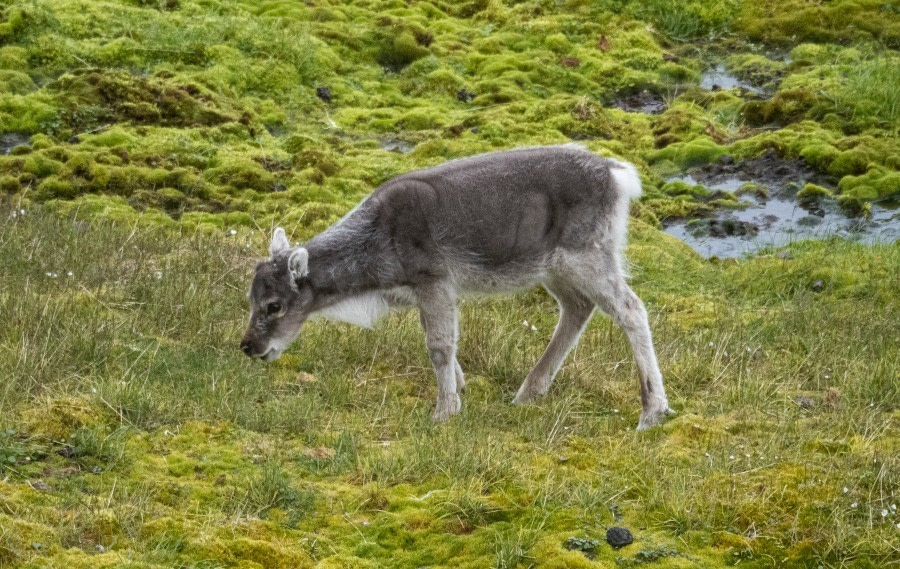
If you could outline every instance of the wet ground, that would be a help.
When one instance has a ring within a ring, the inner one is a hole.
[[[713,91],[740,89],[753,93],[762,95],[765,92],[761,89],[741,80],[720,64],[715,64],[707,69],[701,76],[700,82],[700,86],[706,89]]]
[[[767,94],[764,90],[740,79],[722,65],[717,63],[709,67],[700,75],[700,87],[713,91],[730,90],[735,89],[764,98]],[[668,108],[664,97],[659,92],[652,90],[644,90],[639,92],[618,97],[611,102],[613,107],[629,112],[649,114],[661,114]],[[687,86],[684,85],[669,85],[668,88],[674,97]]]
[[[666,110],[667,106],[663,97],[659,94],[648,90],[645,90],[637,93],[617,98],[613,103],[613,107],[629,112],[634,112],[648,114],[660,114]]]
[[[768,197],[750,193],[738,196],[744,209],[720,211],[710,217],[691,220],[682,220],[666,225],[665,232],[682,240],[705,257],[738,257],[768,247],[782,246],[793,241],[808,239],[821,239],[838,236],[866,241],[895,241],[900,239],[900,211],[897,203],[873,203],[871,218],[850,218],[842,212],[833,198],[824,199],[812,204],[799,204],[795,197],[797,191],[807,182],[827,185],[800,162],[782,160],[770,153],[750,161],[736,164],[727,158],[722,162],[695,169],[685,175],[670,179],[682,181],[691,185],[701,184],[710,190],[737,191],[748,182],[754,182],[766,190]]]
[[[405,154],[413,150],[416,145],[403,140],[393,138],[391,139],[386,139],[381,141],[381,148],[390,152]]]
[[[9,155],[12,149],[20,145],[28,144],[30,140],[30,136],[19,133],[8,133],[6,134],[0,135],[0,152],[4,155]]]

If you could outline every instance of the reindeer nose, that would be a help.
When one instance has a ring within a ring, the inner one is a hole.
[[[242,340],[240,344],[240,348],[247,356],[251,356],[251,347],[249,342],[245,340]]]

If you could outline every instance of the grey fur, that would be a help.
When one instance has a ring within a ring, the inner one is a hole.
[[[250,290],[251,315],[249,327],[240,347],[249,355],[272,361],[296,338],[304,321],[318,314],[368,325],[392,307],[418,306],[439,388],[434,420],[445,420],[461,409],[459,394],[466,383],[455,355],[458,335],[457,306],[458,296],[474,293],[501,293],[541,283],[557,300],[562,314],[549,346],[519,390],[514,402],[521,405],[545,394],[564,359],[577,342],[596,306],[606,313],[623,329],[634,351],[641,381],[642,409],[639,429],[656,425],[670,412],[643,304],[626,284],[622,255],[630,200],[640,195],[640,182],[632,165],[596,156],[576,145],[521,149],[480,155],[401,175],[383,184],[339,222],[301,247],[292,248],[280,228],[273,237],[269,260],[259,264]]]

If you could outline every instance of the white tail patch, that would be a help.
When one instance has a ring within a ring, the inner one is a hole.
[[[642,185],[636,168],[630,163],[611,160],[609,171],[617,188],[621,192],[631,200],[636,200],[642,195]]]

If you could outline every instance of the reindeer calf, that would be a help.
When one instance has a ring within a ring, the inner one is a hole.
[[[249,294],[251,308],[250,323],[240,347],[249,356],[272,362],[299,334],[302,324],[313,315],[369,326],[393,307],[418,306],[429,355],[437,377],[438,396],[433,418],[441,422],[460,411],[464,376],[456,358],[458,333],[457,298],[468,293],[500,293],[540,284],[559,302],[560,319],[547,349],[519,389],[513,403],[525,404],[546,393],[569,351],[575,346],[596,307],[608,314],[625,333],[634,352],[640,377],[642,411],[638,429],[656,426],[670,411],[643,304],[627,285],[622,266],[629,202],[641,195],[640,181],[633,165],[596,156],[576,145],[518,149],[475,156],[404,174],[384,183],[340,221],[299,248],[291,246],[282,228],[276,229],[270,247],[270,258],[257,266]]]

